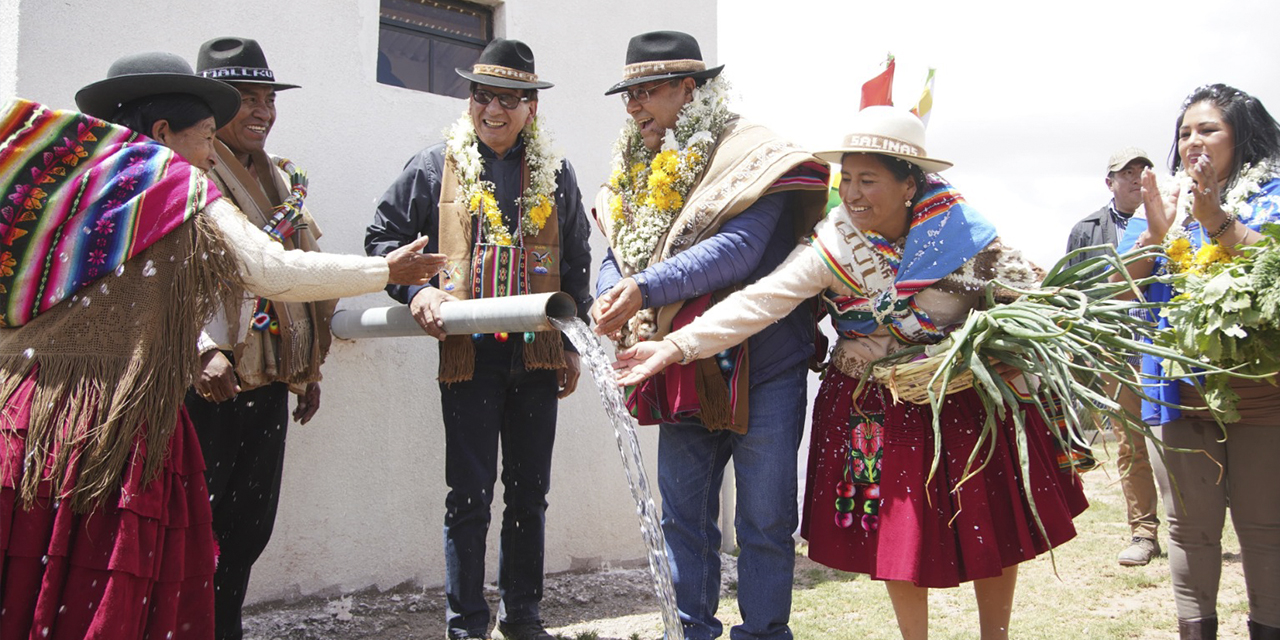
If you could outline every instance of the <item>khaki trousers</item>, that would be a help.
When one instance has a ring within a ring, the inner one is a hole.
[[[1140,434],[1132,432],[1118,424],[1112,424],[1112,430],[1116,437],[1118,446],[1117,464],[1122,492],[1125,498],[1128,521],[1132,536],[1156,539],[1159,522],[1157,513],[1159,498],[1152,461],[1145,438]],[[1107,395],[1116,398],[1122,408],[1136,416],[1141,416],[1141,399],[1126,387],[1118,392],[1119,384],[1113,380],[1106,387]]]

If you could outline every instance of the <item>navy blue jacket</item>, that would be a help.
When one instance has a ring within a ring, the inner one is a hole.
[[[790,196],[785,192],[763,197],[724,224],[717,233],[667,260],[652,265],[633,276],[642,295],[644,308],[654,308],[697,297],[737,284],[750,284],[774,270],[795,247],[793,216],[789,210]],[[750,358],[750,385],[759,384],[803,361],[813,354],[814,323],[813,306],[806,303],[798,306],[789,314],[748,339]],[[605,293],[622,279],[614,254],[610,250],[604,257],[596,287],[597,295]]]

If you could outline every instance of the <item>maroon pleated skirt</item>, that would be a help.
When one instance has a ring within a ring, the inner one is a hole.
[[[1005,568],[1026,561],[1075,537],[1073,519],[1088,506],[1079,477],[1071,470],[1059,470],[1056,440],[1036,411],[1025,413],[1027,460],[1033,504],[1024,487],[1022,464],[1012,419],[1008,415],[995,429],[994,447],[989,439],[981,446],[977,460],[987,465],[961,483],[987,414],[973,389],[949,395],[943,410],[940,459],[932,480],[926,484],[935,455],[930,406],[894,402],[885,388],[869,384],[855,406],[853,394],[858,381],[831,369],[827,374],[815,403],[802,530],[813,560],[840,570],[867,574],[875,579],[909,581],[920,587],[951,587],[968,581],[999,576]],[[867,507],[866,485],[837,507],[840,496],[849,494],[849,469],[864,470],[866,464],[850,463],[851,447],[857,455],[868,446],[852,444],[854,425],[867,421],[865,415],[883,420],[878,504]],[[875,518],[863,518],[875,510]]]
[[[46,485],[32,506],[24,509],[15,492],[21,481],[35,374],[29,377],[3,407],[0,423],[0,638],[9,639],[211,639],[213,635],[213,581],[216,547],[199,443],[185,409],[180,412],[164,466],[155,481],[143,484],[142,440],[136,443],[119,493],[97,509],[80,515],[50,495]]]

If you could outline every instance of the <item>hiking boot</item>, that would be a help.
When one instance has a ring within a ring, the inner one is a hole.
[[[539,619],[531,622],[519,623],[508,623],[500,621],[494,631],[494,639],[517,640],[555,640],[554,636],[548,633]]]
[[[1160,554],[1160,548],[1157,539],[1133,536],[1129,546],[1120,552],[1118,556],[1118,561],[1121,566],[1145,566],[1155,557]]]

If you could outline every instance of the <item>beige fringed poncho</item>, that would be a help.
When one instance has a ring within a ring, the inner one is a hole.
[[[195,342],[202,325],[223,304],[237,305],[239,287],[274,299],[296,301],[329,299],[378,291],[387,284],[389,272],[385,259],[286,250],[248,223],[229,201],[223,198],[210,203],[203,212],[127,262],[122,270],[87,286],[78,297],[48,311],[20,328],[0,330],[0,398],[6,401],[28,375],[38,375],[24,460],[0,459],[0,463],[24,465],[19,496],[28,505],[35,498],[39,484],[48,480],[54,495],[68,501],[77,512],[87,511],[118,489],[127,461],[136,447],[145,446],[145,479],[152,480],[163,466],[184,394],[199,366]],[[78,469],[73,487],[66,480],[69,470]]]

